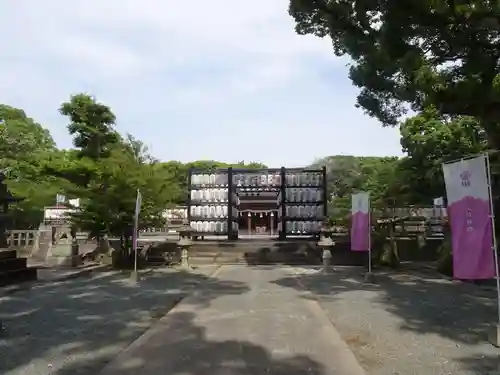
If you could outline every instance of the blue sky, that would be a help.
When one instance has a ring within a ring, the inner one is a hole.
[[[2,53],[0,64],[0,102],[22,108],[32,117],[49,129],[60,147],[69,147],[72,143],[66,131],[67,120],[58,114],[58,106],[73,93],[87,92],[111,107],[117,117],[117,129],[122,133],[130,133],[147,144],[153,155],[163,160],[181,160],[212,159],[231,162],[240,160],[264,162],[271,167],[306,165],[323,156],[338,154],[369,155],[401,155],[398,129],[386,129],[354,107],[357,92],[348,79],[347,59],[334,57],[329,40],[295,35],[293,19],[287,13],[288,0],[219,0],[215,1],[197,0],[109,0],[35,1],[19,0],[0,3],[0,25]]]

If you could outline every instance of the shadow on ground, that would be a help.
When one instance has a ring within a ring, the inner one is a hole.
[[[296,288],[298,284],[302,291],[310,291],[315,296],[331,299],[338,298],[340,294],[354,290],[378,292],[374,302],[383,304],[386,310],[402,318],[404,322],[400,328],[406,330],[429,333],[434,333],[462,343],[473,343],[487,339],[487,331],[495,321],[496,313],[495,291],[464,283],[454,282],[438,277],[424,276],[414,272],[402,273],[396,273],[384,272],[376,276],[376,284],[364,283],[360,270],[340,270],[326,276],[318,272],[281,279],[276,281],[277,285]]]
[[[226,282],[198,273],[190,273],[179,271],[158,270],[148,274],[137,284],[130,283],[128,274],[108,273],[97,274],[92,277],[36,286],[29,290],[0,298],[0,318],[7,329],[0,337],[0,374],[95,374],[101,367],[138,337],[156,320],[163,316],[188,293],[193,291],[197,294],[190,302],[201,308],[208,306],[213,299],[223,295],[240,294],[248,291],[248,287],[242,283]]]
[[[488,375],[495,375],[500,374],[500,354],[497,356],[492,355],[486,356],[480,356],[482,357],[474,356],[465,358],[461,358],[458,360],[464,368],[465,368],[473,374]]]
[[[186,312],[180,312],[169,315],[161,331],[149,339],[143,351],[139,354],[139,349],[132,353],[123,353],[123,360],[119,357],[111,366],[106,368],[102,375],[168,374],[211,375],[225,374],[230,375],[260,375],[264,374],[285,375],[328,375],[322,365],[305,355],[298,355],[286,358],[274,358],[272,353],[260,346],[244,341],[211,341],[206,338],[206,329],[193,323],[196,315]],[[57,375],[67,375],[74,374],[77,369],[69,367]],[[169,335],[162,334],[168,330]]]
[[[391,345],[405,347],[416,345],[413,340],[420,340],[418,351],[432,351],[432,345],[438,342],[443,346],[448,345],[442,352],[442,357],[449,357],[475,374],[500,373],[500,352],[487,343],[487,332],[497,320],[495,290],[488,288],[483,288],[475,285],[447,280],[436,274],[424,274],[414,271],[389,272],[385,271],[377,274],[375,284],[364,283],[361,269],[340,269],[326,276],[311,268],[300,270],[298,275],[283,278],[275,281],[277,285],[298,289],[303,293],[303,298],[318,299],[325,309],[330,309],[333,320],[338,319],[339,325],[348,324],[351,331],[356,332],[353,327],[362,326],[368,336],[377,336],[375,347],[380,343],[379,350],[383,350],[384,341],[394,341],[397,335],[394,330],[402,332],[404,336],[399,344],[392,342]],[[353,340],[364,340],[356,333]],[[370,344],[364,341],[362,351]],[[349,310],[354,317],[350,319]]]

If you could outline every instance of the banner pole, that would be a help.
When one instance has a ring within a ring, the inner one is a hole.
[[[492,191],[491,174],[491,170],[489,156],[488,154],[485,154],[487,169],[488,188],[489,192],[490,210],[490,218],[492,227],[493,243],[493,248],[496,277],[497,301],[498,324],[500,325],[500,282],[499,263],[499,259],[497,249],[497,243],[495,223],[495,218],[493,200]]]
[[[136,198],[136,206],[134,214],[133,234],[132,239],[132,249],[134,253],[134,272],[137,278],[138,264],[137,246],[138,226],[138,221],[140,206],[140,201],[139,203],[140,195],[140,191],[141,190],[137,189]]]
[[[371,275],[372,271],[372,215],[371,202],[370,195],[368,195],[368,250],[369,256],[368,271]]]
[[[132,238],[132,249],[134,253],[134,272],[137,273],[138,265],[137,246],[137,222],[138,221],[134,220],[134,224],[133,229],[134,230]]]

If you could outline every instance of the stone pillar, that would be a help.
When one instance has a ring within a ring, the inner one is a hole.
[[[57,228],[54,243],[49,250],[49,253],[47,259],[48,266],[63,266],[76,267],[80,265],[82,261],[79,255],[79,246],[75,238],[71,234],[70,228],[63,227],[61,228]]]
[[[500,348],[500,323],[498,323],[491,329],[488,336],[489,342],[493,345],[498,348]]]
[[[36,250],[32,254],[32,258],[39,262],[45,263],[49,254],[50,254],[52,245],[53,245],[52,238],[52,233],[51,229],[40,229],[37,236],[37,246]]]

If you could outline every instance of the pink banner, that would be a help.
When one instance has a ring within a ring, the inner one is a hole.
[[[488,178],[484,155],[480,157],[443,165],[448,201],[448,213],[452,238],[453,272],[453,276],[458,279],[470,280],[495,278],[495,270],[492,235],[492,225],[490,215],[490,200],[488,184]]]
[[[490,218],[490,206],[489,202],[471,197],[466,197],[463,199],[454,203],[448,207],[448,213],[450,222],[452,238],[453,264],[453,274],[456,279],[489,279],[495,277],[494,256],[492,248],[492,224]]]
[[[351,251],[368,251],[370,246],[369,241],[369,214],[358,212],[352,215],[351,231]]]
[[[357,194],[353,194],[352,199],[351,231],[350,235],[351,243],[351,251],[370,251],[370,236],[369,197],[368,193],[359,193]]]

